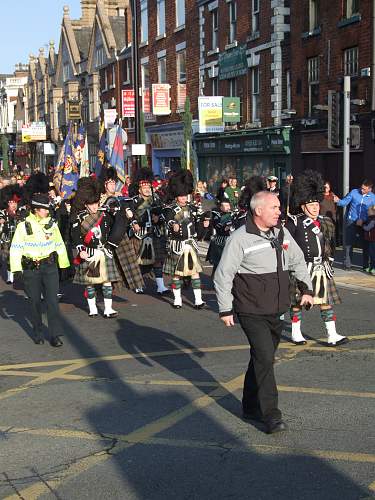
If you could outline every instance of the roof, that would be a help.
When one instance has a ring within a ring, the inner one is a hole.
[[[86,59],[88,55],[89,49],[90,40],[92,28],[90,27],[86,27],[82,28],[76,28],[74,29],[74,33],[77,45],[79,50],[80,56],[81,61]]]
[[[124,47],[125,43],[125,17],[121,16],[115,16],[113,17],[109,17],[109,21],[111,26],[117,49],[120,50]]]

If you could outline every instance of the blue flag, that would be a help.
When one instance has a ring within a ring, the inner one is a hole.
[[[55,170],[54,180],[54,184],[63,199],[66,199],[72,196],[73,192],[77,189],[77,184],[79,176],[77,163],[74,152],[73,139],[71,125],[69,125],[69,130],[64,143],[59,162]]]
[[[118,178],[123,185],[125,182],[125,166],[124,161],[123,138],[123,131],[121,126],[118,125],[115,138],[112,150],[110,161],[111,166],[115,168],[118,176]]]

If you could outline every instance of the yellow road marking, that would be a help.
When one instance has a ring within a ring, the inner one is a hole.
[[[375,481],[371,483],[368,488],[370,489],[368,490],[375,492]]]
[[[32,387],[38,386],[46,383],[55,378],[58,378],[67,374],[72,371],[85,367],[91,364],[90,358],[88,359],[63,368],[61,368],[52,372],[44,373],[40,376],[18,387],[9,389],[0,394],[0,400],[3,400],[14,395],[24,392]]]
[[[34,378],[37,377],[41,377],[47,373],[45,372],[26,371],[18,370],[3,370],[0,372],[0,376],[28,377]],[[62,375],[58,377],[53,378],[58,378],[64,380],[78,381],[82,381],[87,380],[87,381],[97,379],[98,377],[79,375],[69,374],[71,375]]]
[[[191,439],[182,439],[151,437],[169,427],[164,428],[155,432],[152,428],[143,430],[141,429],[127,435],[115,434],[107,434],[104,436],[90,432],[69,430],[70,429],[47,429],[9,428],[1,427],[0,431],[9,434],[14,434],[25,433],[29,435],[44,437],[72,439],[79,439],[91,441],[111,441],[115,439],[129,445],[141,444],[148,445],[155,445],[175,447],[210,449],[217,447],[227,446],[231,451],[245,453],[256,451],[260,453],[280,453],[288,455],[293,454],[313,456],[329,460],[334,460],[358,463],[375,463],[375,454],[330,450],[320,450],[296,448],[288,446],[280,446],[255,444],[222,443],[211,441],[203,441]],[[201,402],[199,408],[206,406],[205,402]],[[185,416],[189,416],[192,413],[190,409]],[[181,419],[179,418],[172,423],[176,423]],[[369,485],[375,487],[375,482]],[[159,425],[159,421],[163,418],[154,423]],[[165,418],[170,419],[168,414]],[[145,438],[148,433],[150,437]],[[118,453],[115,447],[114,452]]]
[[[5,370],[45,367],[52,367],[70,365],[82,362],[84,359],[89,360],[91,365],[96,362],[115,361],[130,359],[134,359],[150,357],[159,357],[173,355],[180,355],[200,353],[210,353],[243,350],[249,350],[249,344],[243,345],[234,345],[210,347],[206,347],[187,349],[180,349],[164,351],[159,351],[133,354],[129,353],[117,355],[107,355],[89,358],[79,358],[66,360],[47,361],[4,365],[0,365],[0,371]],[[317,346],[316,342],[325,342],[327,339],[309,340],[305,346],[296,346],[290,342],[281,342],[278,348],[282,349],[311,350],[330,351],[335,351],[335,348],[324,346]],[[370,340],[375,338],[375,333],[347,337],[352,341]],[[354,350],[347,347],[338,347],[337,350],[342,351],[349,351]],[[375,349],[358,349],[358,352],[375,352]]]
[[[209,393],[200,397],[177,410],[128,434],[123,436],[122,443],[111,450],[110,455],[105,452],[99,452],[89,457],[79,460],[68,467],[60,478],[47,481],[48,485],[39,482],[23,490],[19,491],[19,495],[11,495],[4,500],[19,500],[20,496],[28,500],[33,500],[38,498],[43,494],[55,489],[62,483],[64,479],[68,480],[75,477],[113,456],[137,444],[143,443],[155,435],[171,427],[196,412],[208,406],[213,402],[218,400],[237,390],[242,386],[243,376],[235,378]]]

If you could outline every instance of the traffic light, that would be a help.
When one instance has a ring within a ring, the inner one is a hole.
[[[335,148],[340,147],[342,143],[341,136],[341,120],[340,105],[341,97],[340,92],[329,90],[328,93],[328,148]]]

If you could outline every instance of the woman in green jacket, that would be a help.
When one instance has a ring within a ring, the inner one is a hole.
[[[15,232],[10,249],[10,266],[13,273],[22,272],[24,281],[25,290],[31,306],[31,319],[34,331],[34,343],[43,345],[44,341],[42,330],[42,315],[41,298],[43,294],[46,303],[50,344],[54,347],[60,347],[63,343],[59,336],[62,332],[61,321],[58,300],[59,285],[58,266],[65,269],[70,265],[66,249],[56,222],[50,216],[50,207],[48,194],[35,193],[32,198],[30,214],[23,222],[19,223]]]

